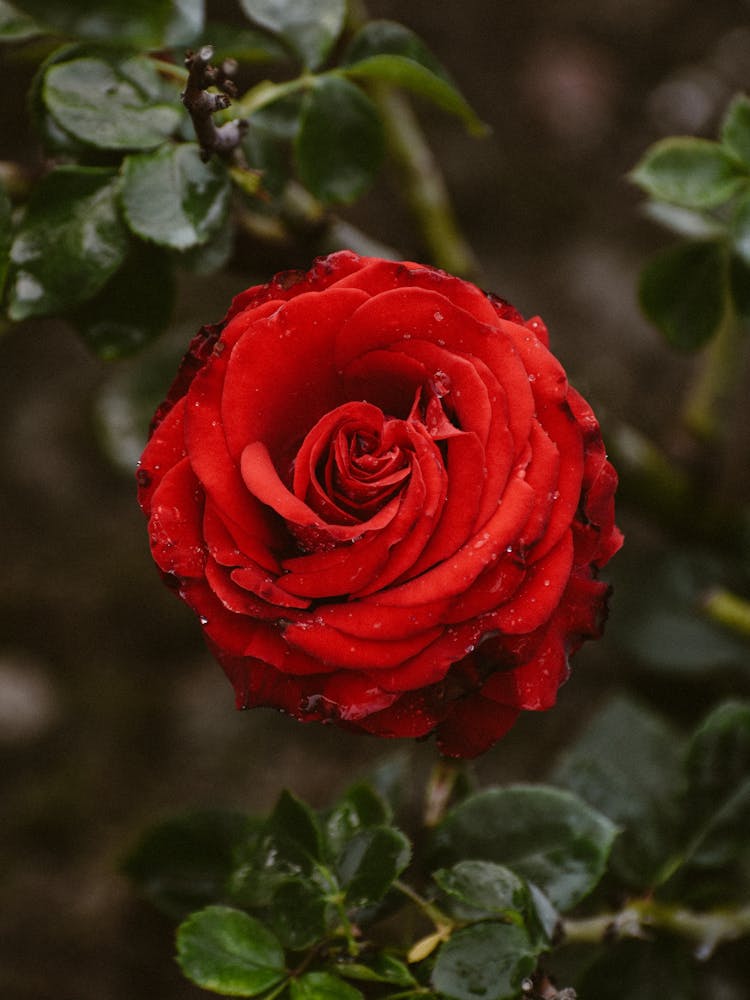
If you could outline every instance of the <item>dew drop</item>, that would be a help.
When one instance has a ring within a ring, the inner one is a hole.
[[[435,311],[434,315],[434,319],[438,322],[442,322],[444,318],[443,314],[439,311]]]

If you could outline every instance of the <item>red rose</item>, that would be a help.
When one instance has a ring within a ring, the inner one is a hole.
[[[612,506],[617,476],[606,458],[597,421],[547,347],[546,329],[538,318],[527,322],[508,304],[434,268],[339,253],[317,261],[308,273],[288,273],[238,295],[223,323],[199,331],[157,416],[138,471],[140,504],[148,517],[152,554],[163,575],[199,616],[209,644],[234,685],[238,707],[271,705],[303,720],[326,721],[384,736],[420,737],[434,730],[445,754],[473,757],[506,733],[522,709],[548,709],[568,671],[568,655],[602,628],[607,589],[595,576],[621,544]]]

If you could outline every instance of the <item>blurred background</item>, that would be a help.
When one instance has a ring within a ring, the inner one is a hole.
[[[172,926],[139,900],[118,870],[120,860],[144,827],[185,807],[207,804],[266,810],[285,786],[320,806],[376,762],[404,748],[415,756],[409,775],[416,789],[436,757],[431,743],[406,747],[321,727],[305,727],[268,710],[235,713],[230,684],[204,651],[197,621],[161,584],[150,558],[131,473],[124,468],[142,445],[122,399],[135,362],[106,364],[93,358],[68,326],[37,320],[4,331],[0,368],[0,456],[3,571],[0,577],[0,788],[4,817],[1,829],[0,985],[7,1000],[115,1000],[152,995],[168,1000],[206,995],[184,982],[172,960]],[[370,16],[399,19],[421,35],[449,70],[492,134],[477,141],[441,112],[415,104],[447,180],[458,219],[480,262],[480,284],[513,302],[527,316],[541,314],[573,384],[591,401],[613,441],[627,425],[678,454],[688,451],[678,426],[679,399],[693,377],[696,359],[673,353],[639,314],[635,289],[639,266],[669,238],[639,213],[640,196],[624,177],[650,143],[667,134],[713,135],[727,100],[750,81],[750,5],[739,0],[535,0],[445,2],[369,0]],[[664,579],[665,533],[624,497],[619,518],[630,542],[611,571],[616,587],[607,637],[580,652],[554,712],[523,717],[511,734],[475,765],[482,783],[543,779],[560,748],[615,691],[629,691],[679,724],[695,722],[719,696],[750,691],[746,651],[731,636],[710,640],[699,630],[679,664],[672,636],[630,599]],[[308,266],[311,247],[265,250],[258,245],[221,275],[183,280],[173,327],[166,338],[174,357],[199,325],[220,319],[234,293],[282,268]],[[374,191],[343,216],[408,259],[425,259],[426,252],[394,190],[394,176],[386,167]],[[22,100],[29,84],[23,59],[14,58],[3,73],[0,158],[34,161],[38,154]],[[748,495],[748,406],[742,399],[730,420],[732,462],[724,463],[724,488],[735,498]],[[651,663],[638,647],[636,620],[643,633],[662,644],[661,662]],[[688,540],[677,545],[688,569],[704,563]],[[233,7],[215,4],[228,17]]]

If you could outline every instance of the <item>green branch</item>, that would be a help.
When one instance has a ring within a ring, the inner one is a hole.
[[[443,176],[434,158],[414,113],[406,98],[388,85],[373,86],[373,95],[382,113],[388,144],[403,186],[403,197],[419,226],[432,258],[439,267],[458,275],[469,276],[477,273],[478,265],[472,250],[458,227]]]
[[[750,935],[750,905],[736,910],[724,909],[696,912],[677,905],[664,904],[652,899],[633,900],[621,911],[588,918],[566,920],[563,924],[563,942],[574,944],[597,944],[621,938],[648,938],[651,931],[663,931],[686,939],[693,943],[695,956],[700,960],[707,960],[719,945]]]

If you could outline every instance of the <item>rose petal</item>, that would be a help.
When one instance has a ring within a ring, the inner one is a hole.
[[[465,544],[454,556],[409,582],[365,599],[376,603],[391,604],[402,606],[425,604],[436,598],[440,599],[456,596],[468,588],[487,565],[517,537],[526,522],[533,505],[533,492],[522,479],[513,478],[493,517],[488,521],[482,533]]]
[[[146,516],[150,516],[153,495],[166,473],[185,457],[186,453],[184,438],[184,417],[185,405],[184,400],[179,400],[167,414],[152,434],[139,461],[136,476],[138,484],[138,501]]]
[[[203,511],[203,497],[198,488],[198,483],[190,465],[189,459],[184,458],[168,471],[161,480],[151,499],[151,514],[149,522],[149,532],[152,556],[162,572],[182,578],[202,577],[206,556],[201,527]]]
[[[230,453],[237,462],[246,445],[254,441],[262,441],[280,467],[288,468],[299,444],[315,422],[345,400],[333,359],[334,339],[347,318],[365,299],[364,293],[351,289],[334,288],[324,292],[306,292],[289,301],[269,316],[253,324],[231,352],[221,402],[221,420]]]
[[[284,632],[285,639],[295,647],[330,667],[367,670],[386,670],[411,658],[424,649],[442,634],[442,629],[438,627],[397,640],[361,639],[342,633],[328,625],[317,624],[314,620],[289,625]]]

